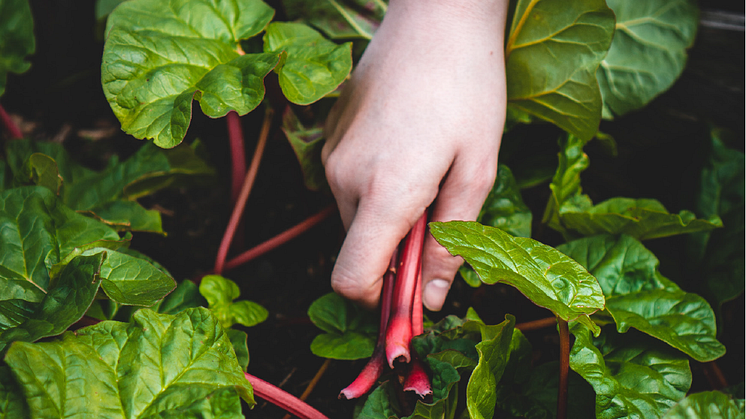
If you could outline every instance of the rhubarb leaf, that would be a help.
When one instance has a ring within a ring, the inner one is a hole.
[[[191,117],[193,99],[199,100],[203,113],[213,118],[221,117],[233,110],[243,115],[254,109],[264,97],[263,79],[280,61],[279,53],[242,54],[238,42],[259,34],[273,18],[274,11],[261,0],[235,1],[181,0],[170,2],[131,0],[121,4],[109,15],[102,61],[102,83],[105,95],[124,131],[140,139],[153,139],[156,145],[165,148],[175,147],[184,139]]]
[[[8,72],[19,74],[26,72],[32,64],[26,60],[27,56],[35,52],[34,24],[30,6],[28,0],[0,0],[0,96],[4,95]]]
[[[207,303],[199,292],[198,287],[193,281],[185,280],[177,284],[176,289],[154,305],[152,309],[158,313],[171,314],[176,314],[189,308],[194,308],[207,305]]]
[[[499,229],[485,226],[474,222],[451,221],[446,223],[434,222],[429,224],[431,233],[439,243],[448,249],[451,254],[461,256],[472,266],[483,282],[490,284],[501,282],[514,286],[536,304],[546,308],[567,321],[577,320],[598,332],[598,328],[588,316],[604,308],[604,299],[602,290],[595,278],[579,264],[555,249],[528,238],[513,237]]]
[[[701,362],[713,360],[725,354],[725,347],[716,340],[716,326],[714,313],[705,300],[698,295],[684,292],[675,284],[658,273],[658,259],[638,241],[629,236],[595,236],[560,245],[558,249],[588,269],[598,280],[606,298],[606,308],[615,321],[619,332],[623,333],[632,327],[661,340]]]
[[[254,302],[246,300],[235,301],[240,295],[239,287],[234,282],[219,275],[207,275],[202,278],[199,287],[199,291],[209,304],[209,308],[219,320],[221,325],[227,329],[237,323],[247,327],[250,327],[265,321],[268,316],[268,311],[260,305]]]
[[[33,344],[16,341],[4,358],[24,391],[32,417],[66,416],[77,415],[100,418],[201,417],[222,411],[222,417],[241,417],[238,395],[253,406],[252,390],[236,359],[230,340],[218,321],[206,308],[188,309],[175,316],[155,313],[149,310],[138,310],[130,323],[108,321],[71,333],[66,333],[57,341]]]
[[[365,0],[282,0],[288,14],[288,18],[292,20],[305,19],[307,23],[319,29],[332,39],[372,39],[374,33],[380,24],[387,9],[387,4],[382,0],[369,1]]]
[[[516,237],[531,237],[532,212],[523,201],[518,187],[511,171],[507,166],[500,164],[498,170],[495,183],[480,211],[477,221],[485,225],[500,228]]]
[[[45,187],[49,189],[54,193],[59,195],[62,185],[62,180],[56,162],[50,157],[44,154],[38,153],[33,153],[26,161],[23,167],[23,176],[27,178],[30,182],[36,185]]]
[[[687,58],[686,49],[692,46],[697,31],[698,21],[698,11],[696,2],[689,0],[640,0],[636,1],[622,0],[608,0],[608,6],[613,10],[616,17],[616,28],[611,46],[606,56],[601,62],[597,76],[604,102],[604,118],[609,119],[643,107],[655,97],[670,87],[683,71]]]
[[[678,401],[684,397],[691,384],[692,377],[687,358],[667,347],[659,345],[649,339],[644,339],[644,335],[630,336],[615,335],[612,331],[605,331],[600,340],[594,342],[589,330],[578,322],[570,327],[576,339],[570,354],[570,367],[591,384],[596,392],[596,418],[601,419],[608,419],[625,417],[658,418]]]
[[[697,419],[701,418],[720,419],[736,419],[744,417],[744,412],[733,399],[733,398],[726,394],[718,391],[708,391],[689,395],[678,403],[663,416],[663,419]]]
[[[358,411],[354,417],[356,419],[395,419],[399,418],[397,406],[391,402],[396,399],[394,392],[393,386],[388,380],[379,386],[369,394],[364,403],[363,407]]]
[[[589,165],[588,156],[582,151],[586,142],[573,135],[568,135],[559,139],[558,165],[550,185],[551,194],[543,215],[542,222],[565,235],[566,231],[560,218],[560,212],[563,207],[574,201],[579,202],[587,201],[590,205],[590,199],[581,194],[580,175]]]
[[[349,301],[334,293],[329,293],[314,301],[309,308],[308,313],[312,323],[327,333],[316,336],[311,344],[311,350],[317,356],[334,359],[343,359],[350,360],[366,358],[372,355],[375,345],[375,338],[378,327],[377,321],[371,313],[365,312]]]
[[[514,316],[506,315],[506,320],[498,325],[493,326],[479,325],[483,340],[475,346],[479,354],[479,362],[468,382],[467,389],[466,402],[470,417],[479,419],[492,418],[494,414],[496,401],[496,387],[500,380],[507,364],[510,354],[509,350],[513,335],[515,320]]]
[[[283,115],[282,129],[286,136],[300,164],[303,175],[305,186],[310,190],[317,191],[329,188],[326,180],[324,168],[321,161],[321,151],[324,143],[323,132],[323,125],[320,123],[316,124],[309,128],[304,127],[293,111],[291,107],[287,107]]]
[[[264,52],[277,55],[283,52],[287,54],[285,59],[276,70],[279,76],[279,83],[285,96],[293,103],[305,105],[315,102],[334,90],[343,82],[352,69],[351,43],[340,45],[326,39],[312,28],[300,23],[273,22],[268,27],[264,36]]]
[[[247,370],[250,359],[248,347],[248,337],[247,333],[239,330],[227,329],[226,331],[234,350],[237,360],[243,371]]]
[[[10,368],[5,365],[0,365],[0,419],[26,418],[29,417],[28,406],[24,398],[21,390],[11,373]]]
[[[18,299],[5,299],[0,302],[0,353],[4,352],[11,343],[15,341],[32,342],[43,337],[54,336],[62,333],[71,325],[79,320],[89,308],[95,297],[100,284],[99,272],[106,254],[101,253],[93,256],[78,256],[65,266],[39,302],[31,302]]]
[[[614,28],[614,15],[603,0],[519,0],[516,6],[505,50],[508,101],[511,106],[557,125],[568,132],[586,140],[590,139],[596,132],[601,118],[602,100],[596,77],[596,70],[611,44]]]

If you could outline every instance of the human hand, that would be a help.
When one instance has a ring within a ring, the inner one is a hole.
[[[432,206],[431,221],[475,220],[496,176],[498,150],[505,117],[506,97],[503,43],[507,0],[428,1],[414,0],[391,0],[387,14],[326,121],[326,142],[322,154],[328,181],[336,199],[347,234],[332,274],[332,286],[337,293],[371,308],[378,304],[382,278],[394,249],[427,207]],[[425,240],[422,266],[423,302],[429,310],[440,310],[462,259],[451,255],[429,235]]]

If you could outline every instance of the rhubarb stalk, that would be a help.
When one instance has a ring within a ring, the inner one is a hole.
[[[381,300],[381,311],[379,331],[376,345],[373,354],[366,365],[353,383],[340,392],[339,398],[348,400],[360,397],[369,391],[375,383],[383,371],[385,363],[385,351],[386,333],[390,315],[393,297],[394,283],[398,261],[398,249],[392,256],[390,262],[389,267],[383,278],[383,282]]]
[[[13,121],[9,114],[5,110],[0,104],[0,120],[5,127],[11,139],[19,139],[24,138],[20,130]]]
[[[267,382],[245,372],[245,377],[252,384],[254,395],[267,401],[302,419],[328,419],[325,415],[294,396]]]
[[[422,363],[410,343],[410,349],[413,358],[406,376],[403,386],[404,391],[413,391],[419,396],[423,398],[432,393],[431,383]],[[412,329],[413,337],[422,334],[424,330],[423,323],[423,311],[421,297],[421,285],[422,280],[421,273],[418,275],[414,298],[412,316]]]
[[[410,349],[410,343],[412,336],[412,313],[415,291],[421,263],[423,245],[427,222],[427,213],[426,210],[412,228],[406,238],[399,268],[398,267],[394,293],[394,309],[386,332],[386,355],[389,366],[394,369],[394,361],[401,358],[407,363],[411,362]]]

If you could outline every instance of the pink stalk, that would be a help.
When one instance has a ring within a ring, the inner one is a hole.
[[[235,111],[230,111],[226,116],[227,128],[228,132],[232,164],[231,203],[235,204],[240,192],[244,176],[246,172],[246,163],[243,132],[240,117]]]
[[[304,402],[281,389],[267,382],[245,372],[245,377],[252,384],[254,395],[271,403],[302,419],[328,419],[326,416]]]
[[[0,120],[7,130],[9,134],[12,139],[19,139],[24,138],[20,130],[16,125],[2,106],[0,104]]]
[[[419,397],[424,397],[432,393],[432,388],[427,374],[421,361],[414,351],[411,349],[414,354],[411,364],[411,368],[407,373],[403,386],[404,391],[414,391]],[[423,321],[423,314],[421,292],[422,281],[421,272],[418,275],[414,298],[412,314],[412,332],[414,336],[420,335],[424,332]]]
[[[395,251],[390,260],[389,267],[383,278],[383,282],[381,300],[381,312],[379,332],[375,349],[373,354],[367,364],[353,383],[340,392],[339,398],[348,400],[360,397],[369,391],[377,381],[383,371],[385,363],[385,344],[386,332],[392,304],[395,274],[398,261],[398,250]]]
[[[214,271],[216,274],[221,275],[224,269],[225,263],[230,246],[239,224],[245,208],[247,200],[253,186],[267,140],[274,111],[270,108],[267,109],[262,127],[252,160],[241,189],[240,193],[233,210],[232,214],[218,250]]]
[[[387,329],[386,340],[386,354],[389,367],[394,368],[394,361],[401,358],[407,363],[411,361],[410,350],[410,343],[412,336],[412,311],[416,286],[422,257],[422,252],[427,221],[427,213],[426,210],[412,228],[406,238],[399,268],[397,272],[394,294],[394,310]]]

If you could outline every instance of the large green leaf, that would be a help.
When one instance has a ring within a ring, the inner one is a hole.
[[[326,358],[351,360],[371,357],[375,346],[375,334],[379,328],[375,316],[360,309],[354,304],[334,293],[329,293],[313,302],[309,308],[308,313],[312,322],[326,333],[317,336],[311,344],[311,350],[315,355]]]
[[[279,74],[279,83],[286,98],[294,103],[306,105],[316,101],[337,88],[345,79],[352,69],[351,43],[338,45],[328,40],[311,28],[303,24],[297,23],[274,22],[268,27],[264,36],[264,52],[277,54],[283,51],[288,55],[276,70]]]
[[[452,221],[446,223],[430,222],[430,230],[436,240],[454,255],[462,256],[475,270],[483,282],[490,284],[501,282],[514,286],[536,304],[546,308],[567,321],[577,320],[595,330],[599,329],[588,316],[604,308],[604,298],[601,288],[595,278],[579,264],[555,249],[528,238],[513,237],[499,229],[482,225],[475,222]]]
[[[736,419],[744,417],[744,413],[730,396],[718,391],[708,391],[689,395],[677,404],[663,416],[663,419]]]
[[[8,71],[19,74],[27,71],[32,63],[26,61],[27,55],[33,54],[35,50],[35,40],[33,30],[33,18],[28,0],[0,0],[0,96],[4,95]]]
[[[658,271],[658,259],[638,241],[631,236],[596,236],[573,241],[557,248],[584,266],[597,278],[606,297],[606,308],[615,321],[619,332],[625,332],[632,327],[659,339],[700,361],[709,361],[724,355],[725,347],[716,340],[716,326],[714,313],[708,303],[700,296],[682,291],[677,285],[662,276]]]
[[[140,139],[153,139],[156,145],[167,148],[177,145],[184,139],[191,117],[193,99],[199,100],[203,112],[210,117],[222,117],[232,109],[242,115],[254,109],[261,101],[264,95],[263,78],[279,63],[279,53],[242,54],[239,41],[258,35],[272,19],[274,11],[261,0],[179,0],[167,1],[132,0],[119,5],[108,18],[102,65],[102,83],[106,97],[126,132]]]
[[[308,23],[324,32],[330,39],[372,39],[374,33],[380,24],[387,9],[387,4],[382,0],[369,1],[365,0],[282,0],[290,20],[303,19]]]
[[[175,316],[155,313],[149,310],[139,310],[130,324],[108,321],[64,335],[61,340],[34,344],[15,342],[4,358],[23,390],[32,418],[81,416],[101,418],[190,417],[205,417],[211,413],[222,412],[219,417],[241,418],[240,407],[232,398],[237,400],[239,395],[250,404],[254,404],[252,390],[237,361],[229,338],[216,319],[206,308],[188,309]]]
[[[309,128],[305,127],[297,117],[291,107],[287,107],[283,115],[282,129],[286,136],[300,164],[303,175],[305,186],[309,189],[315,191],[329,188],[325,175],[324,168],[321,161],[321,151],[324,144],[323,131],[323,126],[321,123],[313,125]]]
[[[514,236],[523,237],[531,237],[531,231],[532,213],[523,201],[518,187],[511,171],[507,166],[500,164],[498,170],[495,183],[480,211],[477,221],[483,224],[500,228]]]
[[[5,365],[0,365],[0,419],[4,419],[25,418],[29,416],[28,407],[24,398],[21,390],[11,373],[10,368]]]
[[[616,115],[621,115],[644,106],[656,96],[669,88],[682,72],[687,58],[685,50],[693,44],[698,24],[698,13],[696,2],[692,0],[606,0],[616,16],[616,28],[611,46],[606,56],[601,63],[597,76],[604,103],[604,118],[611,118]]]
[[[507,92],[509,105],[553,123],[565,130],[586,140],[590,139],[596,132],[601,118],[602,100],[596,77],[596,70],[611,44],[614,28],[614,15],[603,0],[519,0],[516,6],[506,46],[506,60]]]
[[[247,300],[233,301],[240,296],[240,289],[234,282],[219,275],[207,275],[202,278],[199,287],[199,291],[209,304],[209,308],[219,320],[222,326],[227,329],[237,323],[247,327],[253,326],[266,320],[268,313],[266,309],[257,303]]]
[[[690,387],[692,378],[688,361],[685,357],[666,347],[658,347],[648,339],[638,339],[627,336],[613,335],[613,331],[605,331],[600,341],[593,342],[590,330],[577,322],[570,327],[576,339],[570,354],[570,367],[591,384],[596,392],[596,419],[635,418],[645,419],[658,418],[684,396]]]

